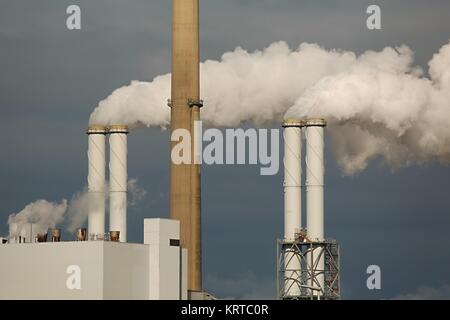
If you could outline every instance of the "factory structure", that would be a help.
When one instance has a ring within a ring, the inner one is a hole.
[[[335,240],[324,238],[324,175],[325,171],[324,154],[324,130],[327,122],[323,119],[288,119],[283,122],[284,133],[284,238],[277,241],[277,298],[289,300],[319,299],[335,300],[340,299],[340,267],[339,246]],[[302,146],[303,136],[306,143],[306,156],[305,160],[306,172],[306,224],[302,223]]]
[[[88,229],[79,228],[72,241],[61,241],[61,229],[52,229],[50,239],[46,233],[35,234],[32,227],[23,229],[19,236],[11,236],[17,232],[12,224],[8,242],[0,247],[0,258],[2,262],[0,299],[97,299],[184,300],[188,299],[187,277],[187,250],[180,246],[180,222],[176,220],[162,219],[144,219],[144,244],[127,243],[127,127],[120,125],[105,127],[95,125],[88,128],[88,197],[89,201]],[[109,188],[106,190],[106,143],[109,135]],[[106,199],[109,199],[109,231],[105,232]]]
[[[130,129],[125,125],[118,123],[108,126],[93,124],[88,127],[88,228],[79,228],[71,241],[63,241],[60,229],[54,227],[49,234],[33,231],[33,225],[21,230],[18,236],[15,224],[10,224],[10,237],[0,239],[0,259],[2,266],[0,277],[0,299],[134,299],[207,300],[215,298],[202,289],[201,208],[201,189],[200,166],[195,160],[190,164],[170,164],[170,219],[143,219],[144,240],[142,244],[127,242],[127,140]],[[284,238],[277,241],[277,298],[282,299],[339,299],[339,247],[336,241],[325,238],[324,231],[324,129],[327,123],[322,119],[288,119],[283,123],[285,148],[284,171]],[[195,121],[200,120],[200,110],[203,105],[200,95],[199,76],[199,0],[173,0],[172,51],[172,90],[168,105],[171,109],[171,130],[187,129],[194,140]],[[302,224],[302,146],[303,136],[306,143],[306,224]],[[191,141],[193,157],[200,157],[195,142]],[[106,207],[109,207],[109,227],[106,227]],[[109,150],[109,170],[107,170],[106,155]]]

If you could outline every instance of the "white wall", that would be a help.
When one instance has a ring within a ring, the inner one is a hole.
[[[104,250],[103,287],[103,299],[148,299],[149,291],[148,285],[149,272],[149,248],[147,245],[139,244],[123,243],[105,242]]]
[[[39,243],[9,244],[0,246],[0,259],[1,263],[0,282],[0,299],[103,299],[103,242],[61,242],[59,243]],[[78,290],[69,290],[65,284],[69,276],[66,272],[67,268],[72,265],[79,266],[81,271],[80,283],[82,287]]]
[[[179,221],[160,219],[146,219],[144,223],[146,244],[136,244],[98,241],[12,244],[0,245],[0,299],[172,299],[187,298],[187,257],[185,248],[180,251],[180,247],[170,245],[170,239],[179,240]],[[66,273],[68,266],[78,266],[80,271],[80,289],[69,289],[66,284],[67,280],[74,275]],[[180,262],[180,257],[184,257],[184,264]],[[181,274],[185,276],[181,282]]]
[[[187,282],[187,263],[182,263],[183,255],[187,262],[187,258],[180,246],[170,246],[170,239],[179,241],[179,235],[180,225],[179,221],[166,219],[144,219],[144,243],[150,245],[150,254],[149,258],[151,271],[149,281],[150,295],[150,299],[155,300],[160,300],[187,299],[187,283],[183,284],[181,279],[183,273],[185,273],[185,279]]]

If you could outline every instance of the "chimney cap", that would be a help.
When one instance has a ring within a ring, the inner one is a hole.
[[[88,135],[91,134],[105,134],[108,132],[108,128],[106,126],[100,125],[91,125],[87,128],[86,132]]]
[[[126,125],[111,125],[109,128],[109,133],[123,133],[128,134],[129,132],[129,127]]]
[[[291,127],[301,127],[305,126],[305,121],[300,119],[296,119],[290,118],[292,119],[286,119],[284,120],[282,125],[284,128]]]
[[[306,119],[305,124],[306,122],[305,126],[309,127],[310,126],[316,126],[325,127],[327,124],[326,120],[322,118],[313,118],[309,119]]]

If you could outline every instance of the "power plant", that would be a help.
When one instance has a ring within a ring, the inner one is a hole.
[[[123,125],[100,126],[96,125],[88,127],[88,230],[79,227],[72,242],[61,240],[61,229],[53,228],[51,242],[47,242],[47,233],[41,234],[33,233],[33,225],[26,229],[17,231],[14,224],[10,225],[10,236],[7,243],[0,247],[0,256],[3,262],[0,277],[1,284],[0,299],[143,299],[158,300],[162,299],[181,300],[188,300],[187,279],[187,249],[180,247],[180,222],[176,220],[160,219],[144,219],[144,244],[127,243],[127,141],[128,127]],[[106,152],[109,135],[109,189],[106,182]],[[106,202],[109,198],[109,231],[105,233]]]
[[[52,229],[52,242],[47,242],[47,234],[33,234],[33,224],[22,230],[13,230],[14,224],[10,224],[10,238],[1,241],[8,244],[0,248],[0,256],[4,262],[1,280],[0,298],[11,299],[79,299],[213,299],[212,295],[202,292],[201,253],[201,190],[200,165],[196,160],[189,164],[170,164],[170,219],[144,219],[144,244],[127,244],[127,142],[128,126],[118,123],[110,125],[91,124],[87,130],[88,140],[88,230],[79,227],[74,241],[61,241],[60,229]],[[194,136],[194,121],[199,120],[201,106],[199,80],[199,0],[173,0],[172,47],[172,94],[169,104],[171,111],[171,130],[186,129]],[[70,270],[79,270],[80,282],[75,289],[69,288],[67,274],[71,275]],[[109,198],[109,231],[105,232],[107,200]],[[106,176],[107,141],[109,146],[109,177]],[[192,155],[198,157],[199,149],[192,140]],[[20,280],[24,273],[29,276],[28,282]]]
[[[51,232],[51,241],[47,242],[49,231],[33,230],[33,224],[25,229],[17,230],[11,223],[9,239],[3,239],[0,248],[0,259],[2,263],[0,299],[141,299],[208,300],[216,298],[205,292],[202,285],[201,180],[200,152],[195,132],[195,121],[200,120],[200,111],[203,106],[200,93],[199,0],[173,0],[171,96],[169,100],[171,133],[181,129],[190,133],[192,163],[170,164],[169,219],[143,219],[144,243],[128,243],[127,216],[128,171],[127,164],[128,149],[127,142],[130,127],[122,123],[104,124],[92,124],[87,128],[88,146],[88,166],[87,187],[88,195],[87,229],[79,227],[72,241],[61,240],[61,230],[55,227]],[[324,137],[325,119],[301,119],[287,119],[284,123],[284,238],[277,241],[277,298],[292,300],[313,299],[340,299],[340,269],[339,246],[335,240],[324,238]],[[302,189],[306,186],[306,224],[302,219]],[[303,140],[306,152],[305,164],[306,180],[302,182],[302,158]],[[171,141],[171,150],[178,141]]]

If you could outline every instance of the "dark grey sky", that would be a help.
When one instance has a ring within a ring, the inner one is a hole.
[[[83,188],[87,172],[85,127],[90,113],[96,104],[115,89],[134,80],[150,80],[158,74],[170,72],[170,0],[98,0],[94,1],[40,0],[0,0],[0,123],[2,128],[0,162],[0,234],[7,234],[7,217],[37,199],[60,200]],[[421,286],[436,288],[432,291],[449,295],[446,285],[450,283],[450,242],[448,230],[450,226],[450,169],[438,165],[404,168],[394,172],[374,162],[368,170],[353,177],[343,177],[328,151],[326,187],[326,234],[340,240],[342,248],[342,281],[344,298],[387,298],[414,292]],[[382,8],[382,31],[368,31],[365,26],[367,1],[239,0],[202,0],[201,5],[202,59],[215,59],[238,46],[251,50],[260,49],[275,41],[284,40],[294,47],[304,41],[318,43],[323,46],[357,51],[406,44],[416,52],[416,62],[424,67],[433,54],[450,39],[450,1],[376,1]],[[282,175],[261,178],[258,167],[246,166],[208,167],[203,168],[203,219],[205,287],[220,297],[273,297],[275,293],[275,241],[282,233]],[[141,205],[129,211],[130,241],[142,241],[142,218],[168,216],[168,134],[155,129],[142,129],[130,135],[129,160],[130,177],[136,177],[149,193]],[[68,31],[65,27],[66,9],[69,4],[79,4],[82,10],[82,31]],[[365,269],[371,263],[382,267],[382,291],[367,291]]]

